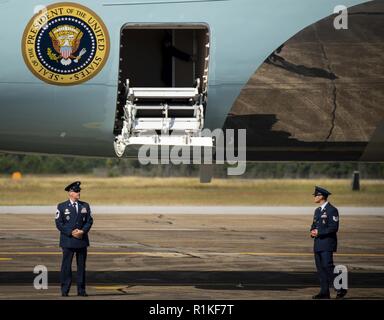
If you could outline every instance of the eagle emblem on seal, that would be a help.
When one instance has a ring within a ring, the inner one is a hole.
[[[87,51],[84,47],[77,56],[74,55],[79,49],[83,33],[80,29],[70,25],[62,25],[55,28],[51,31],[49,33],[52,43],[54,49],[59,56],[52,54],[52,49],[48,48],[48,55],[51,60],[58,61],[61,57],[60,63],[65,66],[69,66],[72,62],[78,63],[81,58]]]

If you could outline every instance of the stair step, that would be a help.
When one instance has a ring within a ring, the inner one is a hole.
[[[129,88],[128,97],[134,97],[135,99],[148,98],[154,99],[157,98],[166,98],[170,99],[175,98],[192,99],[197,97],[199,93],[197,88]]]
[[[136,132],[146,130],[162,130],[165,126],[171,130],[200,130],[200,121],[195,118],[167,118],[169,119],[161,118],[136,118],[134,123],[133,130]]]
[[[140,105],[136,105],[132,108],[139,110],[165,110],[166,108],[167,107],[162,106],[158,106]],[[198,108],[198,106],[194,105],[196,106],[167,106],[168,111],[169,110],[192,110],[192,111]]]

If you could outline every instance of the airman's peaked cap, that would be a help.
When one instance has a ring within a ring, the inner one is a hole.
[[[68,185],[65,189],[65,191],[81,192],[79,191],[81,191],[80,184],[81,186],[81,182],[80,181],[76,181]]]
[[[319,195],[323,195],[321,196],[327,197],[332,194],[327,190],[321,187],[317,186],[315,186],[315,189],[313,194],[314,196]]]

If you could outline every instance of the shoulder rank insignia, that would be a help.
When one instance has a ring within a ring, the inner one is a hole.
[[[108,30],[99,16],[94,12],[88,8],[78,4],[67,2],[63,2],[50,5],[33,16],[28,25],[26,26],[22,40],[22,51],[25,63],[32,73],[40,79],[50,84],[59,85],[75,85],[89,80],[95,76],[102,69],[108,58],[110,45]]]
[[[336,222],[338,222],[339,218],[338,216],[333,216],[333,220]]]

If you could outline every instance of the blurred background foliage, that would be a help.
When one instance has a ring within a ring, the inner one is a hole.
[[[102,177],[136,176],[157,177],[194,177],[199,175],[199,165],[141,165],[138,160],[132,159],[108,159],[75,157],[5,154],[0,154],[0,175],[8,175],[18,171],[24,174],[90,174]],[[240,177],[252,179],[257,178],[296,178],[300,179],[325,178],[332,178],[341,179],[350,178],[354,170],[359,170],[361,178],[366,179],[384,179],[384,163],[376,163],[339,162],[331,163],[303,163],[299,162],[277,163],[271,163],[263,162],[261,163],[247,163],[247,168],[245,174]],[[214,165],[214,177],[219,178],[227,178],[227,165]]]

